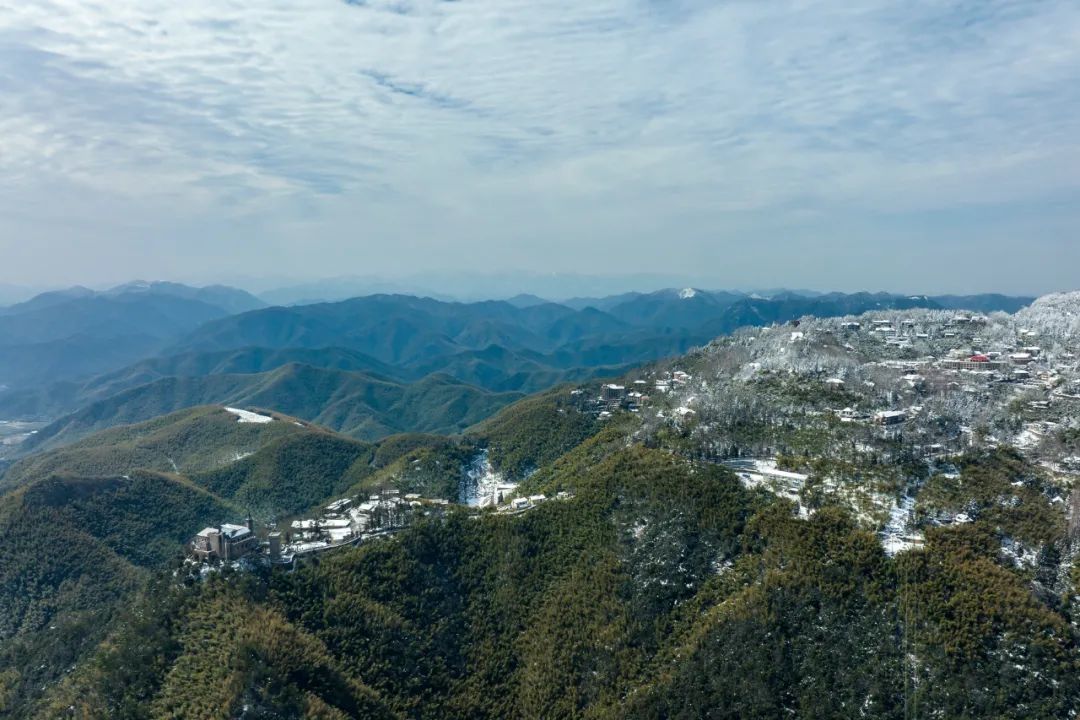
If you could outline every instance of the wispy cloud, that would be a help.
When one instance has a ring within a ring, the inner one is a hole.
[[[270,234],[287,247],[287,232],[336,238],[350,260],[405,235],[434,233],[450,244],[502,256],[498,243],[564,236],[579,252],[585,240],[602,256],[628,243],[643,257],[652,253],[647,232],[685,241],[690,265],[711,253],[709,242],[775,238],[785,227],[809,234],[807,218],[853,218],[845,232],[889,236],[888,216],[945,212],[1005,203],[1025,206],[1080,198],[1080,11],[1074,0],[875,0],[853,3],[836,0],[601,0],[585,3],[513,0],[355,0],[208,2],[34,0],[0,7],[0,216],[0,231],[33,229],[35,208],[54,222],[60,201],[91,237],[110,235],[116,206],[131,208],[130,222],[192,224],[236,237],[238,258]],[[545,254],[524,249],[516,261],[534,263]],[[54,232],[41,232],[39,243],[60,244]],[[424,257],[442,263],[451,253],[435,250]]]

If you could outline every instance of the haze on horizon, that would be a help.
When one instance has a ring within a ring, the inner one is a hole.
[[[1070,0],[989,0],[985,2],[789,0],[717,3],[694,0],[600,0],[590,3],[399,0],[205,2],[35,0],[0,4],[0,285],[116,284],[134,277],[270,286],[345,274],[401,278],[447,273],[666,277],[715,288],[800,287],[828,290],[1037,293],[1076,288],[1080,253],[1080,6]]]

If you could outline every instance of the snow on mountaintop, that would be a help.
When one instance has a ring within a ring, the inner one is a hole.
[[[262,415],[252,412],[239,409],[226,407],[226,411],[237,416],[240,423],[256,423],[261,424],[273,422],[273,418],[268,416]]]
[[[688,288],[690,287],[682,289],[679,293],[679,299],[688,299],[692,298],[696,296],[697,292],[694,288]]]

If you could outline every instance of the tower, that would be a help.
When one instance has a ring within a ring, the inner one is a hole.
[[[281,533],[275,531],[268,534],[269,548],[269,553],[271,561],[275,562],[279,562],[281,558]]]

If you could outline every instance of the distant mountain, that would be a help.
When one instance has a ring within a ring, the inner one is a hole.
[[[79,334],[44,342],[7,346],[0,345],[0,388],[10,388],[5,392],[0,392],[0,398],[7,398],[7,393],[32,392],[29,388],[52,387],[58,380],[61,384],[68,379],[93,375],[126,365],[135,359],[155,354],[163,343],[161,338],[143,334],[133,335],[109,335],[98,337]],[[4,417],[19,417],[18,412]]]
[[[614,306],[607,308],[606,312],[623,321],[641,327],[666,328],[693,330],[721,315],[726,309],[744,297],[740,294],[721,292],[708,292],[692,288],[664,290],[631,298]]]
[[[591,307],[602,311],[606,311],[612,308],[644,295],[644,293],[638,292],[629,292],[602,297],[575,297],[562,301],[561,304],[576,310],[580,310]]]
[[[526,293],[522,293],[507,299],[506,302],[518,308],[525,308],[548,303],[551,302],[535,295]]]
[[[314,348],[336,346],[359,351],[386,363],[404,366],[483,349],[496,345],[519,352],[572,355],[578,347],[624,343],[629,336],[636,341],[670,334],[672,328],[686,328],[691,322],[674,309],[681,304],[685,315],[708,319],[708,312],[720,313],[723,300],[712,294],[687,300],[668,293],[651,296],[637,296],[615,307],[627,319],[590,307],[578,310],[552,303],[518,308],[506,302],[444,303],[432,299],[407,296],[373,296],[336,303],[287,308],[272,308],[211,322],[192,333],[177,345],[174,351],[218,351],[245,346]]]
[[[148,295],[125,294],[114,296],[94,295],[19,311],[0,316],[0,348],[47,342],[76,336],[103,337],[119,337],[127,335],[141,335],[166,339],[191,330],[203,323],[226,316],[227,312],[221,308],[201,301],[164,295]]]
[[[951,295],[931,296],[932,300],[945,309],[957,309],[985,313],[1000,311],[1008,313],[1014,313],[1034,302],[1035,297],[1017,297],[998,294],[982,294],[961,296]]]
[[[66,289],[49,291],[35,295],[28,299],[8,307],[0,308],[0,315],[9,315],[36,310],[64,303],[73,300],[95,296],[97,292],[82,286],[76,286]]]
[[[104,295],[112,297],[126,295],[154,295],[169,296],[197,300],[221,308],[229,314],[236,314],[266,307],[267,303],[244,290],[221,285],[194,287],[177,283],[158,281],[152,282],[136,281],[121,285],[104,292]]]
[[[203,323],[245,310],[263,306],[261,302],[243,291],[222,287],[192,288],[172,283],[135,283],[99,293],[82,287],[47,293],[0,311],[0,385],[14,390],[101,373],[154,354]]]
[[[807,315],[835,316],[888,308],[969,306],[977,311],[1013,308],[1027,300],[996,295],[938,299],[884,294],[823,294],[808,298],[788,291],[766,298],[685,288],[569,302],[581,309],[528,297],[512,302],[451,303],[404,295],[379,295],[297,307],[269,307],[233,315],[210,299],[237,310],[259,301],[229,288],[188,288],[167,283],[137,283],[101,293],[77,289],[40,298],[0,319],[0,417],[48,420],[138,386],[171,377],[188,378],[208,375],[264,373],[294,362],[318,368],[362,372],[405,384],[438,372],[490,391],[536,392],[559,382],[617,374],[631,366],[676,355],[741,327],[784,322]]]
[[[829,317],[860,314],[875,310],[922,308],[940,309],[940,305],[930,298],[901,296],[882,293],[857,293],[851,294],[831,293],[809,298],[794,296],[778,296],[774,299],[745,298],[734,303],[725,309],[724,313],[701,327],[705,334],[714,336],[727,335],[740,327],[765,325],[787,322],[806,316]]]
[[[544,354],[527,351],[514,351],[498,345],[491,345],[484,349],[467,351],[449,356],[443,356],[412,363],[406,369],[417,378],[432,373],[444,373],[465,382],[496,391],[536,392],[563,382],[618,375],[640,360],[624,360],[617,354],[610,358],[597,354],[569,351]]]
[[[474,302],[509,297],[522,293],[544,298],[605,297],[636,290],[650,290],[663,287],[708,284],[705,278],[651,273],[641,273],[622,275],[602,275],[517,271],[490,273],[469,270],[451,270],[423,273],[391,279],[377,276],[344,276],[299,283],[262,292],[259,296],[272,304],[290,305],[337,301],[374,294],[399,294],[420,295],[448,301]]]
[[[64,415],[118,393],[169,377],[195,377],[224,374],[261,373],[292,363],[298,363],[323,368],[362,372],[403,380],[412,379],[412,375],[358,352],[341,348],[309,349],[287,349],[242,348],[244,349],[205,353],[194,352],[145,359],[126,367],[101,374],[81,382],[63,381],[36,388],[0,393],[0,416],[39,421]]]
[[[196,287],[170,282],[156,282],[134,281],[103,291],[97,291],[81,286],[41,293],[23,302],[4,308],[0,308],[0,315],[15,315],[60,305],[75,300],[91,298],[123,298],[127,296],[165,296],[198,301],[219,308],[229,315],[265,307],[266,303],[245,291],[230,287],[218,285],[202,287]]]
[[[518,309],[507,302],[445,303],[430,299],[396,295],[376,295],[339,302],[287,308],[279,307],[248,313],[208,324],[189,335],[176,346],[177,351],[201,350],[208,351],[253,346],[273,348],[288,347],[297,348],[344,347],[366,353],[383,362],[400,364],[497,344],[541,351],[551,348],[555,344],[542,336],[554,322],[576,314],[572,309],[550,303]],[[583,322],[596,322],[583,316]]]
[[[392,294],[430,296],[450,300],[449,296],[433,292],[421,283],[406,281],[391,281],[373,276],[331,278],[315,282],[301,283],[265,291],[260,294],[260,298],[270,305],[285,306],[294,306],[338,302],[354,298],[380,294]]]
[[[4,283],[0,283],[0,313],[4,306],[20,303],[37,295],[44,291],[44,288],[36,288],[27,286]]]
[[[630,323],[591,307],[578,311],[552,302],[519,308],[507,302],[445,303],[427,298],[382,295],[354,299],[339,303],[267,309],[208,323],[185,338],[172,352],[222,352],[246,346],[315,349],[334,346],[362,354],[396,369],[383,374],[411,380],[439,371],[490,390],[537,391],[561,381],[619,373],[631,364],[650,361],[678,353],[711,338],[700,335]]]
[[[774,298],[780,295],[795,295],[805,297],[816,297],[825,294],[824,292],[801,288],[755,288],[745,292],[746,295],[768,298]]]
[[[407,384],[366,374],[291,363],[268,372],[241,374],[214,374],[190,377],[165,377],[104,398],[50,424],[24,443],[19,452],[36,452],[70,443],[105,428],[140,422],[189,407],[212,404],[266,408],[317,423],[359,439],[374,440],[401,432],[452,433],[462,431],[522,396],[517,393],[493,393],[440,374],[431,374],[415,383]]]

